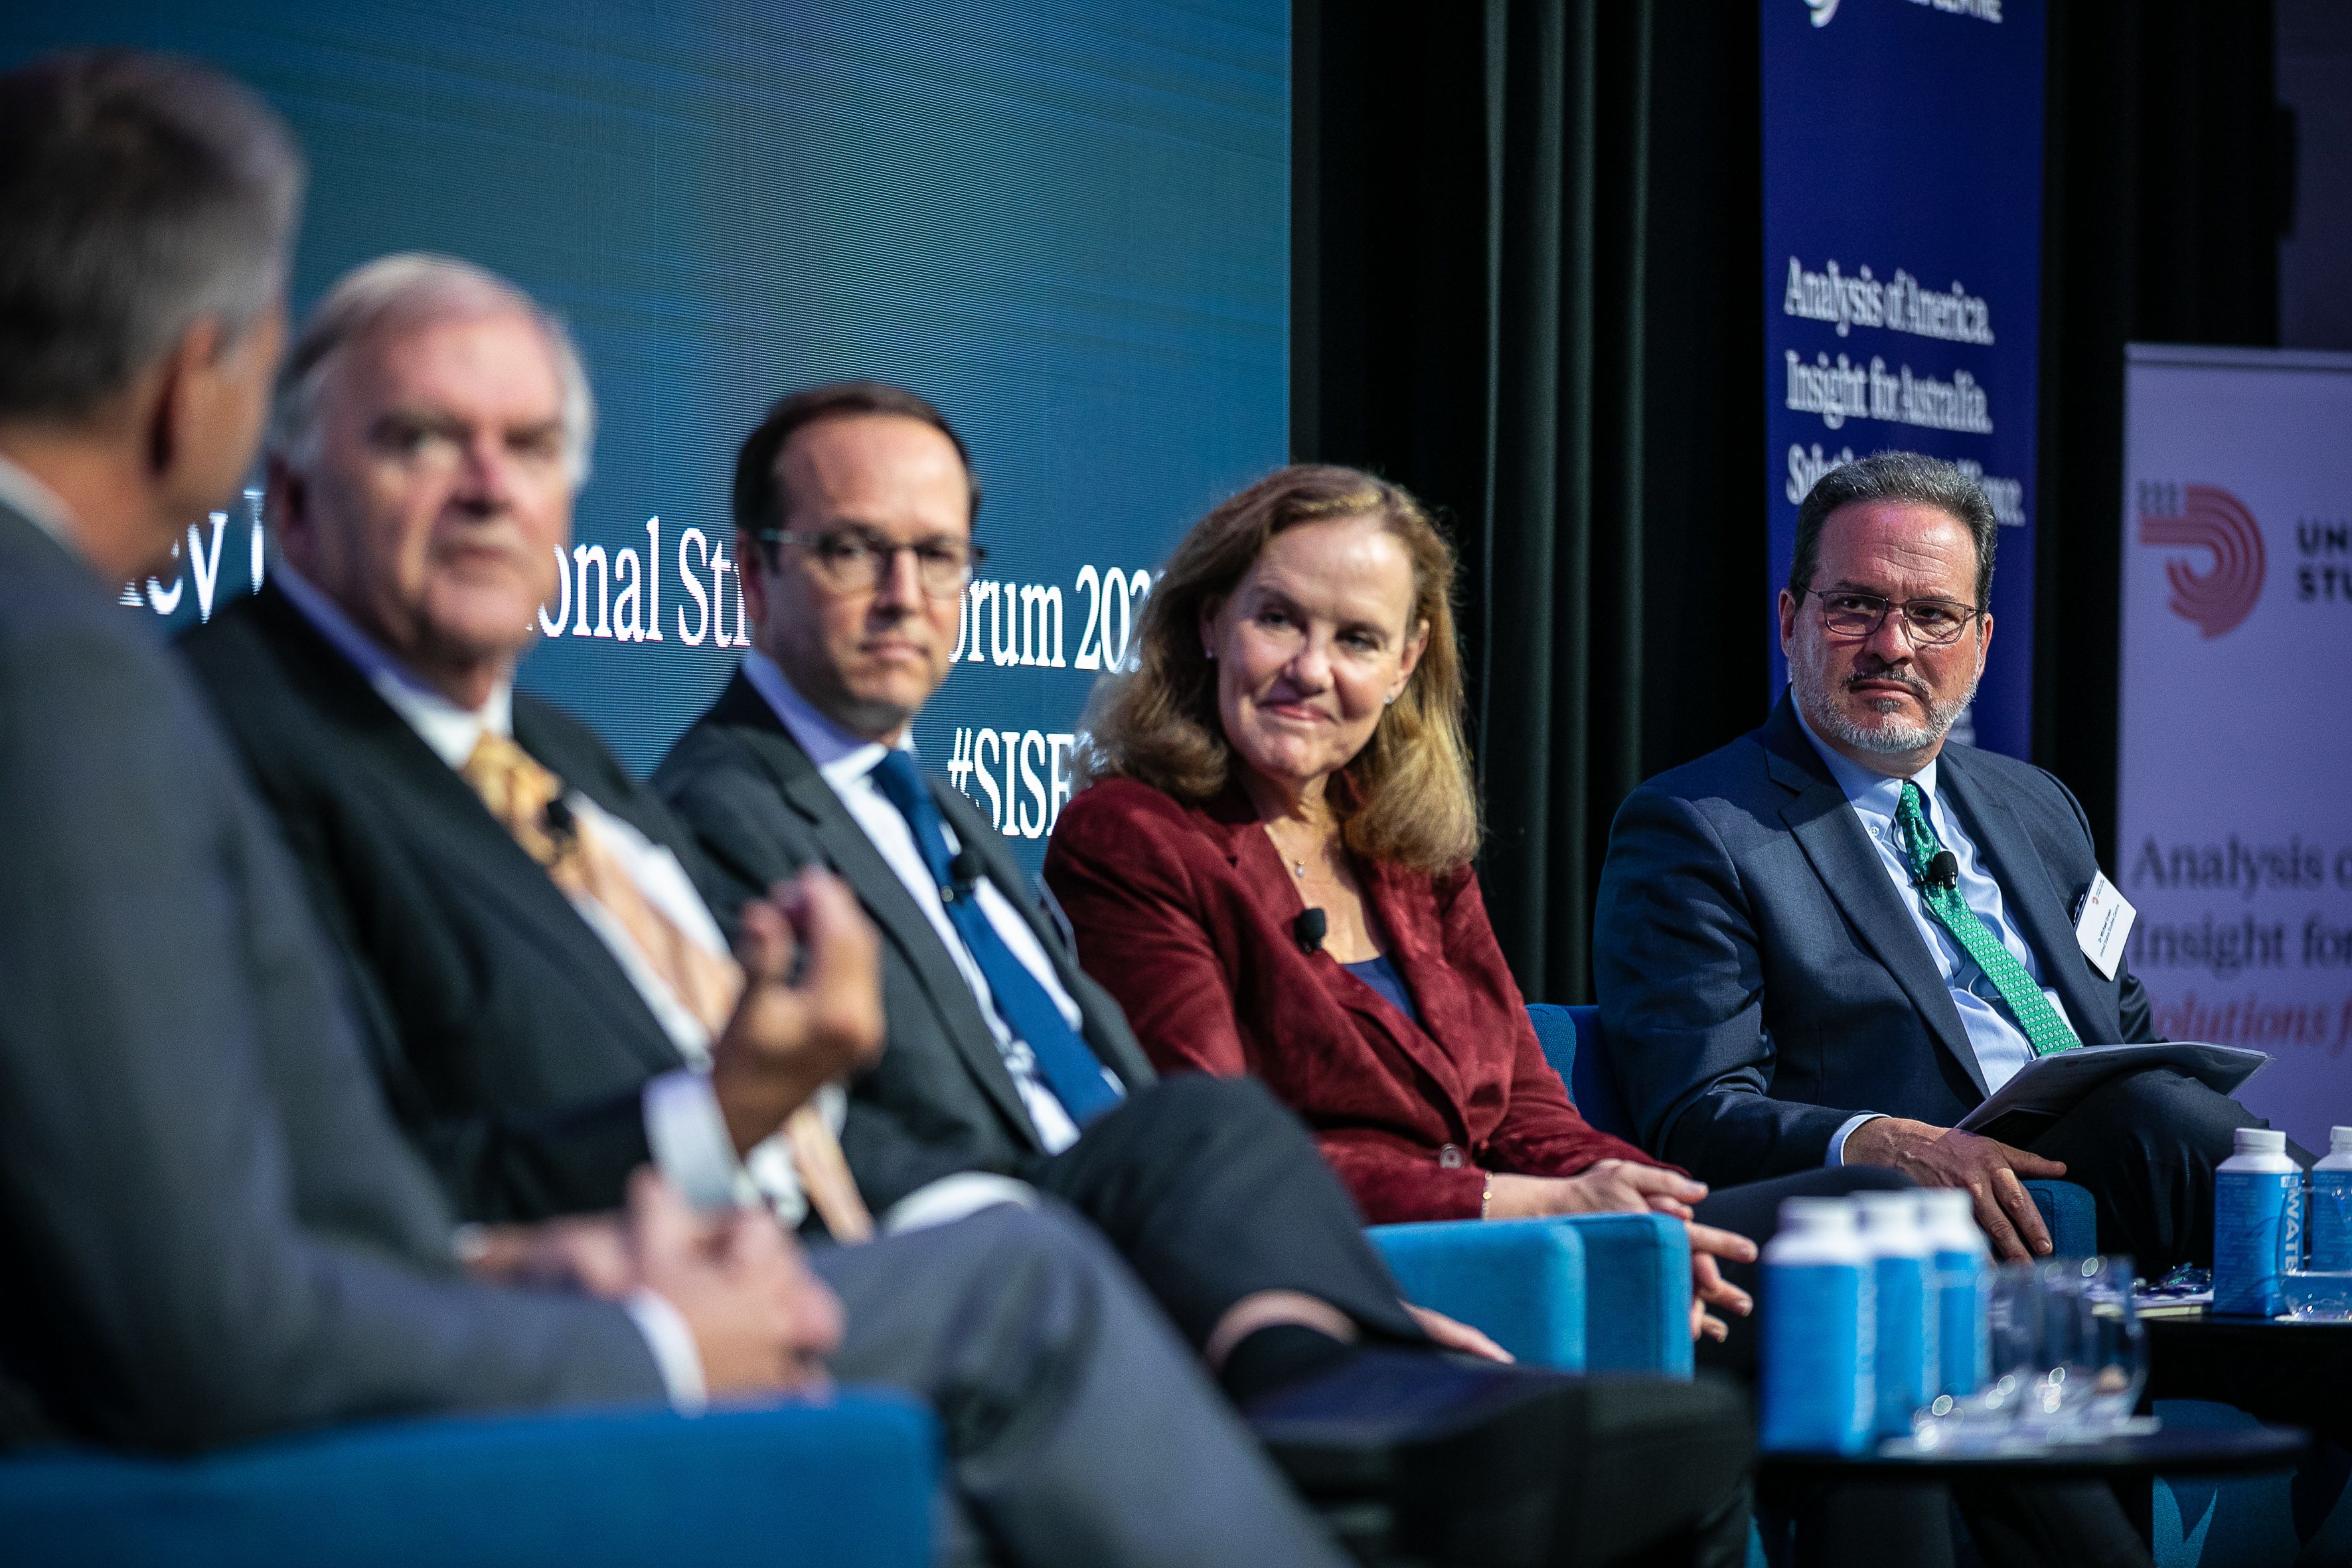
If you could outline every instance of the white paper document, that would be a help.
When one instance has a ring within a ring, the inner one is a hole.
[[[2120,1073],[2164,1067],[2201,1081],[2221,1094],[2230,1094],[2271,1059],[2265,1051],[2191,1041],[2083,1047],[2039,1058],[2023,1068],[1958,1123],[1960,1130],[1978,1132],[2015,1113],[2029,1121],[2046,1121],[2063,1114],[2102,1083]]]

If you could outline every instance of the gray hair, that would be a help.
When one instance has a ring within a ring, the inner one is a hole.
[[[1999,525],[1990,503],[1979,483],[1953,463],[1915,452],[1889,449],[1839,466],[1822,477],[1801,503],[1788,589],[1801,597],[1811,589],[1818,563],[1820,536],[1829,516],[1848,504],[1880,501],[1906,501],[1936,507],[1962,523],[1970,532],[1977,558],[1975,608],[1988,609]]]
[[[231,342],[282,296],[305,176],[301,153],[285,121],[244,88],[213,70],[176,58],[123,50],[91,50],[52,56],[0,75],[0,419],[78,420],[120,392],[202,319],[217,320]]]
[[[591,389],[576,346],[563,322],[520,288],[480,266],[461,259],[422,253],[401,253],[365,263],[337,280],[303,323],[280,368],[266,445],[268,455],[299,471],[314,461],[320,395],[341,351],[352,341],[397,319],[411,324],[458,316],[513,313],[532,321],[543,333],[562,386],[561,419],[566,471],[575,489],[588,479],[595,413]]]

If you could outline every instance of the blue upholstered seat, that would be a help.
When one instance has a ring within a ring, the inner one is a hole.
[[[66,1568],[165,1562],[201,1568],[319,1563],[354,1568],[431,1563],[440,1568],[623,1568],[654,1562],[746,1563],[830,1568],[928,1568],[938,1443],[933,1418],[910,1398],[887,1393],[844,1391],[831,1405],[690,1417],[639,1411],[384,1423],[266,1442],[195,1459],[155,1459],[76,1451],[11,1457],[0,1466],[0,1558]]]

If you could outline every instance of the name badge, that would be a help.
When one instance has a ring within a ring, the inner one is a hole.
[[[2075,930],[2078,945],[2090,963],[2105,979],[2114,979],[2130,931],[2137,918],[2137,910],[2102,872],[2097,874],[2082,904]]]

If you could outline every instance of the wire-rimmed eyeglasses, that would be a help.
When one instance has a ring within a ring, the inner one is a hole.
[[[1910,642],[1916,647],[1944,647],[1958,639],[1982,610],[1942,597],[1925,597],[1898,602],[1865,592],[1806,590],[1820,601],[1823,624],[1828,631],[1842,637],[1866,639],[1874,635],[1892,612],[1900,616]]]
[[[960,595],[970,582],[975,566],[986,558],[985,549],[966,540],[942,535],[911,542],[898,542],[867,528],[847,528],[818,531],[764,529],[756,535],[763,542],[794,545],[804,552],[813,573],[824,586],[836,593],[861,593],[876,587],[901,551],[913,553],[923,591],[935,599],[950,599]]]

